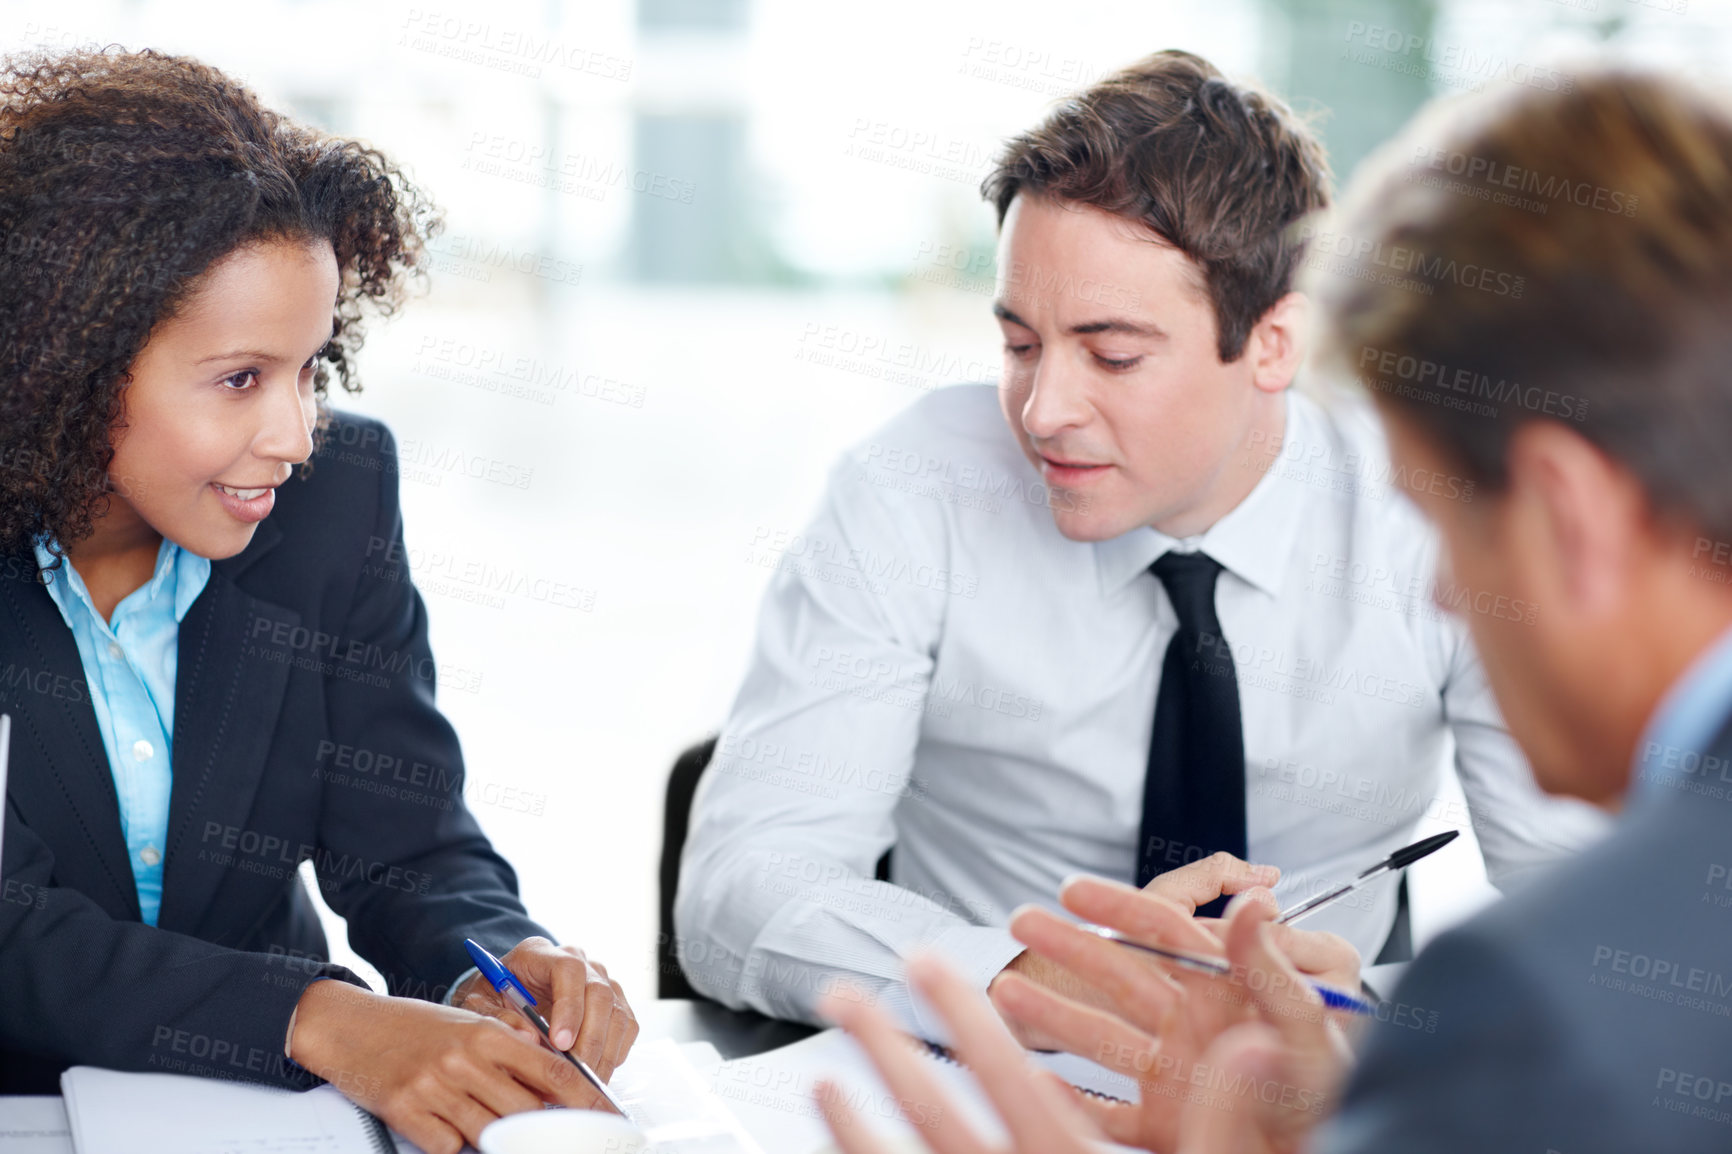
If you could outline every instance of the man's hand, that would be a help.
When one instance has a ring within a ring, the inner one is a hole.
[[[1277,866],[1247,863],[1224,850],[1156,876],[1143,887],[1143,892],[1160,897],[1184,908],[1190,913],[1222,896],[1231,896],[1255,887],[1273,887],[1281,875]]]
[[[600,1097],[570,1063],[535,1040],[489,1017],[413,999],[385,997],[337,980],[321,980],[308,987],[298,1002],[289,1055],[302,1066],[330,1082],[430,1154],[458,1154],[466,1142],[476,1145],[481,1130],[499,1116],[540,1109],[544,1102],[577,1108],[600,1108]]]
[[[1273,885],[1279,878],[1279,868],[1247,863],[1230,854],[1221,852],[1161,874],[1150,881],[1142,892],[1165,899],[1189,913],[1221,896],[1238,894],[1254,887]],[[1016,956],[987,987],[990,994],[1004,975],[1013,974],[1078,1003],[1110,1011],[1115,999],[1095,987],[1087,978],[1067,968],[1057,957],[1030,950]],[[1063,1049],[1059,1040],[1024,1021],[1007,1020],[1014,1036],[1025,1046],[1032,1049]]]
[[[609,978],[603,965],[590,962],[582,950],[571,946],[556,946],[545,938],[531,937],[518,944],[500,960],[533,993],[541,1013],[548,1020],[552,1044],[567,1052],[576,1044],[578,1054],[605,1082],[623,1061],[640,1031],[621,987]],[[500,1020],[513,1028],[535,1034],[523,1015],[477,974],[455,991],[450,1004]]]
[[[1094,1154],[1101,1134],[1073,1102],[1074,1092],[1032,1065],[994,1010],[961,976],[933,957],[919,957],[908,963],[909,984],[926,998],[949,1027],[960,1059],[973,1073],[1012,1136],[1009,1154]],[[944,1154],[978,1154],[990,1149],[971,1129],[934,1079],[923,1050],[868,1002],[832,996],[821,1005],[820,1011],[845,1028],[861,1043],[906,1117],[927,1146]],[[818,1102],[842,1154],[890,1154],[892,1148],[860,1121],[837,1086],[822,1081],[817,1088]]]
[[[1266,925],[1276,910],[1272,893],[1253,887],[1236,899],[1234,911],[1251,910],[1270,945],[1255,974],[1241,967],[1221,979],[1178,970],[1145,955],[1104,940],[1042,909],[1021,909],[1011,921],[1012,932],[1036,952],[1073,973],[1106,999],[1105,1008],[1065,997],[1014,976],[1001,976],[991,988],[992,999],[1006,1019],[1023,1024],[1023,1033],[1053,1039],[1059,1047],[1136,1078],[1140,1085],[1140,1102],[1132,1107],[1084,1099],[1080,1104],[1115,1141],[1164,1151],[1176,1147],[1186,1105],[1220,1097],[1205,1091],[1220,1080],[1205,1054],[1221,1035],[1259,1016],[1258,994],[1294,993],[1305,1003],[1301,1009],[1282,1004],[1286,1011],[1311,1014],[1310,1003],[1318,1001],[1300,971],[1355,988],[1359,968],[1357,951],[1337,936]],[[1104,879],[1079,878],[1067,884],[1060,896],[1067,909],[1088,921],[1108,925],[1136,941],[1234,960],[1213,928],[1230,924],[1194,919],[1189,907]],[[1279,953],[1285,945],[1305,963],[1297,967]]]
[[[1229,911],[1226,928],[1227,958],[1244,974],[1259,1012],[1256,1020],[1229,1028],[1210,1045],[1203,1063],[1218,1074],[1221,1085],[1245,1088],[1238,1100],[1221,1109],[1220,1103],[1194,1102],[1186,1107],[1178,1154],[1294,1154],[1334,1107],[1337,1093],[1352,1065],[1352,1055],[1341,1033],[1321,1010],[1321,1003],[1275,946],[1268,908],[1244,902]]]

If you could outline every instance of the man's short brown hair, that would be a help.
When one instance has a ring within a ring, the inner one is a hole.
[[[1039,126],[1014,138],[982,185],[982,194],[996,206],[1000,227],[1018,192],[1094,206],[1143,225],[1195,261],[1214,312],[1221,361],[1236,361],[1254,324],[1290,289],[1303,244],[1288,226],[1329,202],[1330,173],[1325,151],[1300,118],[1278,99],[1255,88],[1230,82],[1208,61],[1186,52],[1164,51],[1150,55],[1060,104]]]
[[[1372,159],[1344,199],[1339,224],[1315,257],[1328,268],[1317,287],[1329,317],[1325,353],[1368,387],[1383,410],[1408,422],[1493,494],[1507,481],[1507,452],[1512,435],[1528,421],[1551,420],[1578,432],[1638,477],[1657,511],[1723,541],[1732,538],[1732,109],[1719,97],[1654,73],[1610,69],[1578,74],[1572,92],[1525,91],[1436,107]],[[1386,275],[1392,267],[1425,272],[1404,287]]]

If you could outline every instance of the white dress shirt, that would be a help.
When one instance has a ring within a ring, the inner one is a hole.
[[[843,459],[808,530],[765,543],[780,553],[762,608],[754,657],[695,803],[676,905],[679,957],[696,988],[728,1004],[804,1020],[837,979],[848,979],[928,1037],[941,1031],[902,983],[904,958],[922,947],[946,956],[983,988],[1022,948],[1002,927],[1019,903],[1054,906],[1061,880],[1077,871],[1133,880],[1159,674],[1177,619],[1151,564],[1167,550],[1201,548],[1223,566],[1215,596],[1224,639],[1201,656],[1234,663],[1243,722],[1249,859],[1282,867],[1281,904],[1311,896],[1412,840],[1423,817],[1474,828],[1496,885],[1598,836],[1607,820],[1585,804],[1543,796],[1502,723],[1464,625],[1432,603],[1436,539],[1415,508],[1393,488],[1381,428],[1363,403],[1321,404],[1290,390],[1281,454],[1245,500],[1202,535],[1182,542],[1147,527],[1098,544],[1070,541],[1056,530],[1048,503],[1071,498],[1050,492],[1006,429],[994,387],[971,384],[928,394]],[[1392,929],[1397,896],[1392,878],[1307,919],[1304,927],[1341,933],[1370,961]],[[1535,609],[1479,590],[1445,590],[1460,609],[1530,619]],[[1453,812],[1440,795],[1451,738],[1469,812]],[[1430,476],[1414,481],[1471,500],[1471,485]],[[893,844],[891,884],[873,880],[875,862]]]

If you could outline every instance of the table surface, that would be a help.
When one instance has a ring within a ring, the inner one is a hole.
[[[773,1019],[752,1011],[736,1011],[714,1002],[670,999],[663,999],[635,1007],[643,1039],[669,1038],[680,1043],[706,1041],[714,1045],[724,1060],[752,1056],[798,1041],[817,1032],[817,1028],[804,1024]]]

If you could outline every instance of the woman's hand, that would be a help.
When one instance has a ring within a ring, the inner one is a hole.
[[[557,946],[542,937],[525,938],[500,960],[530,990],[549,1025],[552,1043],[564,1052],[576,1045],[578,1054],[605,1082],[622,1062],[638,1035],[639,1026],[620,986],[609,978],[602,964],[590,962],[582,950],[572,946]],[[535,1034],[525,1017],[477,974],[453,993],[451,1004],[503,1021],[506,1025]]]
[[[417,1000],[382,996],[341,981],[323,979],[306,988],[297,1006],[289,1057],[332,1084],[430,1154],[458,1154],[466,1141],[473,1146],[486,1125],[507,1114],[540,1109],[545,1102],[583,1109],[601,1106],[600,1096],[568,1061],[531,1036],[509,1028],[497,1019]]]

